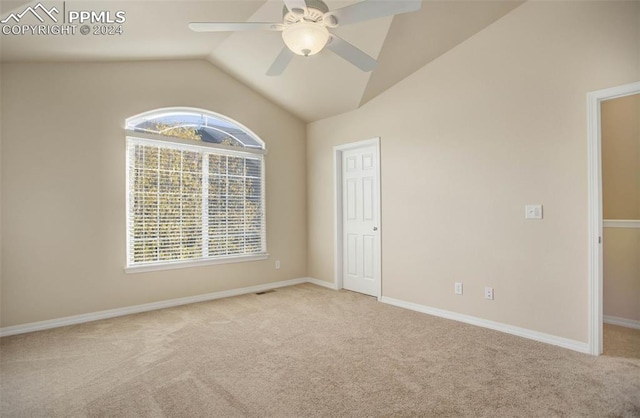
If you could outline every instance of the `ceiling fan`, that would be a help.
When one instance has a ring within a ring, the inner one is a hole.
[[[282,36],[285,46],[267,72],[267,76],[276,76],[282,74],[295,55],[310,56],[318,53],[325,47],[362,70],[366,72],[373,70],[377,63],[375,59],[353,45],[337,36],[329,30],[337,27],[382,17],[411,12],[419,10],[422,4],[421,0],[398,0],[390,1],[368,0],[333,10],[330,10],[323,0],[284,0],[283,17],[283,23],[249,22],[194,22],[189,24],[190,29],[197,32],[223,32],[257,30],[275,31],[282,32]]]

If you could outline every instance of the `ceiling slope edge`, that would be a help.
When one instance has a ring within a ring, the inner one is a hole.
[[[378,67],[373,72],[361,99],[360,107],[435,59],[480,32],[524,3],[526,1],[444,1],[424,2],[421,11],[395,16],[380,54]]]
[[[248,81],[237,76],[234,72],[227,68],[218,64],[218,63],[210,54],[206,57],[196,59],[200,60],[211,66],[216,71],[220,72],[231,79],[275,106],[288,114],[293,118],[305,124],[312,122],[305,119],[293,109],[289,108],[270,95],[266,94]]]

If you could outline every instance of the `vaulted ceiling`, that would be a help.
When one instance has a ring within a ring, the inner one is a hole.
[[[87,10],[126,11],[122,35],[103,36],[93,35],[1,35],[0,40],[0,60],[5,61],[108,61],[203,58],[308,122],[318,120],[356,109],[409,75],[491,24],[520,5],[522,1],[485,1],[481,0],[459,1],[424,1],[422,9],[416,12],[336,28],[334,32],[378,60],[378,66],[370,73],[363,72],[328,50],[307,58],[296,56],[281,76],[269,77],[265,73],[282,48],[280,32],[195,33],[188,29],[188,22],[234,22],[257,21],[278,22],[282,20],[283,3],[279,0],[192,1],[188,0],[160,1],[126,1],[68,0],[44,2],[47,6],[56,5],[67,10]],[[36,3],[16,0],[0,2],[2,18]],[[356,1],[325,0],[331,10],[351,4]]]

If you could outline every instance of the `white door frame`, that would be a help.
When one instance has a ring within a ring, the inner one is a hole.
[[[600,355],[603,351],[603,253],[602,248],[603,224],[602,201],[602,159],[601,136],[601,102],[634,94],[640,93],[640,82],[620,86],[587,93],[588,149],[588,285],[588,339],[589,353],[593,355]]]
[[[378,207],[376,223],[381,231],[380,224],[381,180],[380,175],[381,171],[380,160],[380,137],[359,141],[342,145],[334,146],[333,150],[334,156],[334,200],[335,204],[334,217],[334,270],[335,274],[334,281],[335,286],[338,290],[343,288],[343,225],[342,218],[343,214],[342,183],[342,155],[343,151],[374,145],[377,149],[377,166],[378,170],[376,199],[374,203]],[[378,236],[378,247],[376,255],[378,262],[379,279],[377,285],[377,291],[375,296],[380,300],[382,293],[381,246],[382,248],[380,231]]]

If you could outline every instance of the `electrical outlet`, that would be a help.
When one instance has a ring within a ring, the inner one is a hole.
[[[275,263],[275,267],[276,269],[280,269],[281,265],[280,260],[276,260]]]
[[[462,295],[463,293],[463,283],[461,282],[455,282],[455,285],[454,290],[456,295]]]
[[[485,299],[492,300],[494,299],[494,291],[492,287],[485,287]]]

